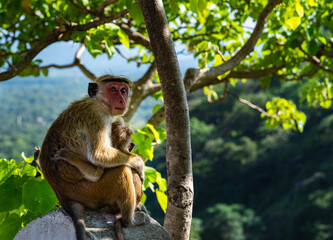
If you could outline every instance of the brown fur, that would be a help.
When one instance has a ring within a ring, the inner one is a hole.
[[[40,164],[45,177],[55,192],[61,204],[69,213],[72,217],[76,228],[78,239],[87,239],[83,217],[85,206],[94,209],[105,207],[121,210],[122,221],[125,226],[132,224],[134,211],[142,196],[143,161],[139,156],[113,147],[113,142],[121,141],[114,146],[126,148],[123,141],[130,142],[131,130],[122,124],[113,126],[120,131],[119,136],[113,136],[112,123],[112,116],[106,103],[97,98],[87,98],[74,102],[63,112],[59,116],[49,129],[41,149]],[[90,174],[95,178],[95,182],[86,178]],[[121,131],[126,131],[125,137],[121,137]],[[98,86],[103,87],[102,83]]]
[[[112,142],[113,147],[114,147],[124,152],[128,152],[129,154],[129,150],[131,142],[131,137],[134,133],[132,129],[124,124],[123,120],[119,121],[116,121],[112,123],[112,132],[111,136]]]

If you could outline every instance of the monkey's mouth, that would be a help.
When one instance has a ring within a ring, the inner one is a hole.
[[[126,109],[124,108],[116,108],[114,109],[124,111]]]

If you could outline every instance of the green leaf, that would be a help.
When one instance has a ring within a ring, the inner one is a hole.
[[[86,36],[86,32],[84,31],[78,31],[74,32],[71,36],[71,37],[74,42],[81,42],[84,37]]]
[[[229,80],[231,85],[234,86],[235,86],[236,82],[237,84],[238,79],[234,78],[230,78]]]
[[[130,14],[131,16],[138,25],[142,24],[143,22],[144,24],[144,17],[142,13],[142,10],[139,4],[133,4],[132,7],[132,9],[129,9]]]
[[[304,13],[304,10],[300,3],[300,2],[297,1],[295,5],[296,9],[296,11],[300,17],[303,17]]]
[[[108,54],[109,58],[111,58],[115,52],[116,51],[112,41],[108,40],[106,40],[105,43],[105,47],[106,51]]]
[[[324,44],[326,45],[327,43],[327,41],[325,37],[320,36],[316,37]]]
[[[152,97],[157,101],[160,97],[162,100],[163,101],[162,97],[163,98],[162,90],[159,90],[159,91],[153,94]]]
[[[140,203],[145,204],[147,197],[147,195],[143,192],[142,191],[142,196],[140,202]]]
[[[166,134],[167,134],[165,129],[160,127],[154,129],[158,132],[159,136],[159,140],[161,141],[161,144],[166,138]]]
[[[316,0],[308,0],[308,4],[312,7],[314,7],[318,6],[318,2],[317,4]]]
[[[85,44],[88,50],[93,57],[97,57],[96,56],[103,53],[103,50],[100,45],[95,44],[89,36],[86,36],[85,40]]]
[[[36,168],[28,164],[25,164],[21,170],[22,175],[26,175],[32,177],[36,176],[37,171]]]
[[[222,57],[218,54],[217,53],[214,57],[214,61],[215,59],[213,66],[213,67],[221,65],[223,62],[223,61]]]
[[[156,183],[158,184],[159,188],[160,191],[165,192],[167,189],[167,183],[166,179],[161,177],[161,173],[160,173],[156,171],[157,173]]]
[[[9,161],[5,159],[0,159],[0,184],[2,184],[4,182],[12,175],[16,168],[16,164],[14,160],[11,160]]]
[[[204,24],[206,21],[205,14],[207,10],[207,4],[205,0],[197,0],[197,7],[198,15],[200,16],[198,16],[201,23],[202,24]]]
[[[197,0],[190,0],[190,10],[194,13],[198,13],[197,4]]]
[[[157,141],[159,140],[159,133],[155,130],[154,126],[150,124],[146,124],[146,127],[152,132],[154,136],[154,140]]]
[[[36,179],[38,178],[33,178],[26,182],[23,186],[22,196],[23,202],[26,208],[36,213],[39,213],[44,214],[55,208],[55,204],[57,203],[57,199],[53,191],[46,181],[47,180]]]
[[[206,86],[204,86],[203,89],[205,95],[208,96],[210,92],[210,89]]]
[[[145,166],[144,169],[145,175],[145,179],[146,179],[150,182],[154,183],[156,182],[157,174],[156,169],[152,168],[154,167]]]
[[[310,41],[308,46],[308,50],[307,52],[312,56],[318,51],[319,47],[316,40],[315,41],[314,39]]]
[[[0,185],[0,212],[8,211],[16,209],[18,209],[22,203],[22,196],[21,198],[22,193],[22,189],[21,182],[22,178],[21,177],[16,175],[12,175],[11,177],[7,179],[4,183]]]
[[[171,8],[171,12],[174,16],[175,15],[178,13],[178,0],[168,0],[168,4],[169,4]]]
[[[118,34],[120,42],[126,46],[126,48],[129,48],[130,47],[130,43],[128,35],[123,31],[120,29],[119,28]]]
[[[12,214],[8,216],[0,226],[0,239],[7,240],[13,239],[16,234],[21,228],[22,222],[20,216],[16,214]]]
[[[8,217],[9,213],[7,212],[4,212],[0,213],[0,226],[4,220]]]
[[[291,30],[295,30],[300,24],[301,22],[301,18],[299,17],[293,17],[287,20],[286,21],[284,25],[289,29]]]
[[[154,114],[163,107],[161,106],[163,105],[157,104],[156,104],[153,109],[152,112]]]
[[[133,0],[126,0],[125,6],[126,4],[127,9],[131,10],[132,8]]]
[[[159,203],[159,204],[164,212],[166,211],[167,205],[167,195],[163,192],[159,190],[156,190],[156,196]]]

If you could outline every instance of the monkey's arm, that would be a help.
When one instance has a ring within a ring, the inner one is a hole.
[[[144,163],[140,156],[134,154],[128,153],[123,152],[111,146],[111,140],[110,136],[107,131],[101,131],[98,133],[94,132],[90,132],[90,141],[88,145],[88,151],[87,158],[92,164],[106,168],[115,167],[119,166],[126,165],[136,170],[142,179],[144,179]]]
[[[66,148],[59,149],[56,153],[54,158],[57,160],[63,160],[69,163],[79,169],[79,171],[83,174],[84,178],[90,181],[95,182],[99,180],[103,174],[104,172],[103,168],[99,166],[96,166],[88,162],[86,158],[78,154],[76,154],[70,151]]]

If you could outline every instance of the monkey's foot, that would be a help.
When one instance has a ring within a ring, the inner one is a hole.
[[[147,210],[145,206],[141,203],[139,203],[136,208],[135,211],[137,211],[147,213]]]

